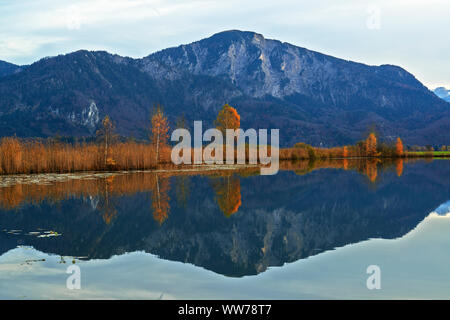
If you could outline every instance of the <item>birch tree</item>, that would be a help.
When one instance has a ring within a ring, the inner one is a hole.
[[[159,104],[154,107],[154,111],[151,117],[150,121],[149,136],[150,140],[153,145],[155,149],[155,161],[158,165],[160,158],[160,152],[162,148],[166,146],[169,138],[169,127],[167,117],[164,115],[162,107]]]
[[[112,158],[110,154],[110,149],[114,139],[115,139],[115,126],[113,122],[111,120],[108,115],[106,115],[102,122],[102,127],[97,131],[97,135],[101,140],[104,144],[104,163],[105,167],[109,164],[114,164],[114,160]]]

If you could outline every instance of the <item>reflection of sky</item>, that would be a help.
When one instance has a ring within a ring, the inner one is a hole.
[[[450,201],[436,209],[439,214],[432,214],[403,238],[395,240],[374,239],[348,246],[276,268],[271,268],[262,274],[240,278],[228,278],[192,265],[161,260],[152,255],[139,252],[116,256],[108,260],[96,260],[77,262],[81,268],[82,290],[68,290],[65,286],[68,275],[65,271],[72,259],[66,259],[66,264],[61,264],[59,256],[50,256],[30,248],[17,248],[6,253],[0,257],[0,298],[52,298],[56,299],[77,298],[93,299],[97,298],[192,299],[250,299],[353,298],[450,298],[450,274],[447,269],[450,264],[450,218],[444,218],[447,212],[442,208],[449,208]],[[378,265],[381,269],[381,290],[367,290],[366,285],[366,268],[370,265]],[[46,259],[25,265],[25,260]]]

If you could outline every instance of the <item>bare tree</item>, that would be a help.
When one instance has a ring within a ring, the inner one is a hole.
[[[168,132],[169,128],[167,117],[164,115],[162,107],[158,104],[154,107],[154,111],[150,119],[149,137],[151,142],[155,148],[155,160],[157,165],[159,163],[160,153],[161,147],[166,146],[169,138]]]
[[[110,154],[110,149],[114,139],[115,139],[115,126],[113,122],[111,120],[108,115],[106,115],[102,122],[102,127],[97,131],[97,135],[104,143],[104,163],[106,167],[109,163],[111,163],[115,162],[114,161]]]

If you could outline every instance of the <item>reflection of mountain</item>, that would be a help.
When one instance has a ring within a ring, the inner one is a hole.
[[[450,192],[450,161],[435,161],[427,164],[422,162],[404,166],[402,176],[398,177],[394,168],[385,172],[379,172],[376,185],[370,184],[366,178],[356,172],[335,169],[319,170],[300,176],[290,172],[281,172],[275,176],[256,176],[240,179],[241,204],[237,212],[228,218],[224,215],[216,201],[216,192],[211,187],[211,179],[198,176],[190,177],[190,194],[185,204],[176,202],[176,188],[170,188],[170,216],[160,225],[152,216],[151,192],[124,193],[121,197],[111,191],[109,195],[109,203],[118,211],[109,224],[105,223],[101,212],[92,205],[92,200],[88,195],[58,202],[44,201],[37,205],[26,204],[16,210],[0,211],[1,230],[20,230],[18,236],[0,232],[0,251],[4,252],[18,245],[31,245],[41,251],[63,255],[105,259],[117,254],[140,250],[155,254],[165,259],[191,263],[227,276],[242,276],[262,272],[270,266],[277,266],[313,255],[337,247],[375,237],[390,238],[400,237],[412,229],[426,216],[439,205],[448,200]],[[39,228],[57,231],[61,236],[54,238],[38,238],[24,234]],[[179,177],[172,177],[170,181],[173,185]]]

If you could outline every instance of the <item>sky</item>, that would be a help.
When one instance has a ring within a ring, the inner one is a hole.
[[[251,31],[263,34],[266,38],[275,39],[341,58],[373,65],[388,64],[399,65],[413,74],[430,89],[440,86],[450,87],[450,0],[318,0],[314,1],[292,0],[260,1],[254,0],[169,0],[39,0],[0,0],[0,60],[18,64],[29,64],[43,57],[67,53],[81,49],[96,50],[105,50],[111,53],[138,58],[162,49],[199,40],[221,31],[232,29]]]

